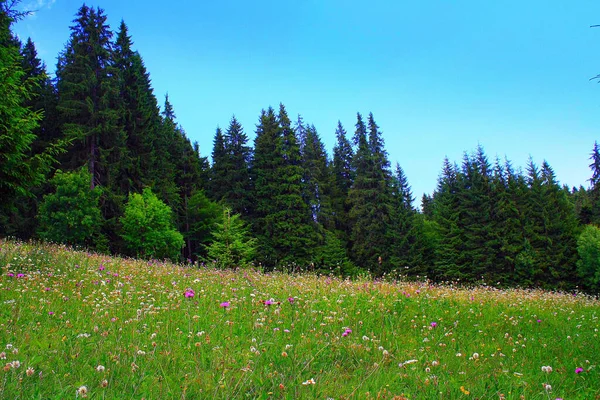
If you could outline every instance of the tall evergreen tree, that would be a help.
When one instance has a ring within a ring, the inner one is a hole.
[[[595,143],[592,152],[590,155],[591,164],[589,166],[592,172],[592,176],[589,180],[590,184],[591,217],[592,222],[596,224],[600,224],[600,148],[597,141]]]
[[[416,242],[414,222],[415,211],[412,204],[414,200],[407,178],[401,166],[397,162],[395,175],[392,178],[392,194],[394,201],[394,205],[392,215],[391,234],[393,234],[394,247],[393,250],[393,263],[397,268],[414,267],[417,260],[415,260],[415,242]],[[423,274],[426,272],[419,268],[409,268],[409,272],[413,274]]]
[[[149,75],[140,54],[132,49],[133,44],[126,23],[122,21],[119,28],[114,47],[113,56],[114,66],[117,71],[119,96],[119,123],[125,132],[128,155],[121,170],[120,183],[122,192],[141,192],[144,187],[153,186],[154,179],[159,175],[156,167],[157,161],[156,144],[161,126],[161,120],[157,101],[152,89]]]
[[[31,159],[30,154],[32,144],[36,138],[35,131],[39,125],[42,115],[40,111],[34,112],[25,104],[32,98],[35,86],[37,82],[35,78],[27,78],[23,67],[18,45],[13,39],[10,28],[15,12],[10,8],[12,3],[0,0],[0,122],[0,187],[0,209],[4,215],[9,214],[17,196],[31,194],[31,188],[42,181],[44,176],[38,168],[39,158]]]
[[[391,227],[393,223],[393,199],[391,191],[391,175],[386,152],[383,146],[383,140],[372,115],[369,116],[369,140],[367,134],[365,125],[360,114],[358,114],[354,140],[358,147],[354,159],[356,175],[353,185],[349,192],[349,199],[352,207],[349,214],[353,225],[351,237],[352,247],[351,255],[358,266],[367,269],[377,275],[381,275],[392,270],[393,266],[393,240],[395,236]]]
[[[277,117],[272,108],[262,112],[256,135],[254,157],[252,164],[252,171],[254,211],[253,228],[259,242],[259,261],[267,268],[282,266],[290,267],[307,265],[310,261],[310,250],[315,244],[315,236],[314,227],[310,220],[309,210],[302,198],[302,172],[299,145],[285,108],[282,104]]]
[[[325,229],[332,230],[333,226],[330,197],[329,174],[327,156],[324,144],[321,140],[314,125],[304,127],[300,120],[298,124],[300,135],[299,139],[301,144],[301,163],[303,171],[303,178],[302,178],[304,193],[303,197],[308,205],[313,221],[318,225],[320,230]]]
[[[66,166],[73,170],[87,163],[92,178],[90,184],[92,188],[99,184],[105,186],[113,180],[112,171],[119,167],[120,153],[125,148],[123,132],[118,125],[118,115],[114,105],[118,96],[115,73],[111,63],[112,41],[112,33],[106,23],[106,16],[101,8],[96,9],[83,5],[79,10],[71,28],[71,35],[65,50],[60,55],[57,69],[58,89],[60,94],[58,108],[63,120],[63,130],[67,135],[76,139],[76,143],[69,151]]]
[[[459,190],[459,173],[456,165],[453,164],[445,157],[441,175],[438,180],[436,191],[433,196],[434,202],[433,218],[439,230],[439,235],[440,239],[436,250],[435,273],[434,278],[452,279],[461,278],[460,269],[460,254],[463,249],[462,242],[462,230],[459,224],[459,204],[457,194]]]
[[[229,188],[229,183],[227,180],[230,167],[224,136],[221,129],[217,127],[213,142],[212,161],[210,184],[210,197],[216,201],[221,201],[225,196]]]
[[[227,162],[228,166],[226,180],[228,189],[224,196],[225,201],[231,208],[232,214],[240,214],[243,218],[248,216],[250,211],[250,186],[249,165],[252,153],[250,148],[247,144],[248,138],[238,120],[233,116],[225,135]]]
[[[346,132],[339,120],[336,131],[336,144],[333,149],[333,160],[331,164],[331,177],[332,181],[331,186],[331,203],[335,229],[339,237],[344,244],[348,243],[351,233],[351,226],[349,222],[349,218],[350,204],[348,200],[348,194],[354,180],[354,160],[353,162],[354,153],[350,141],[347,139]]]

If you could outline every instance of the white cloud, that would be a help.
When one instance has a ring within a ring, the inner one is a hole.
[[[30,12],[29,17],[35,17],[35,14],[43,9],[50,9],[54,4],[57,0],[31,0],[23,5],[23,10]]]

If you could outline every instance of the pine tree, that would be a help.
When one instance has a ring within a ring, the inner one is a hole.
[[[247,145],[248,139],[241,125],[233,115],[225,136],[227,160],[226,166],[228,166],[226,178],[227,186],[227,191],[224,196],[224,200],[231,208],[232,214],[240,214],[242,218],[249,216],[250,210],[250,199],[249,195],[250,189],[249,163],[252,155],[251,148]]]
[[[590,183],[591,215],[592,221],[595,224],[600,224],[600,148],[597,141],[595,143],[592,152],[590,156],[591,163],[589,166],[592,171],[592,176],[589,181]]]
[[[155,146],[161,125],[161,121],[157,101],[150,83],[150,78],[140,54],[132,49],[133,44],[126,25],[123,20],[118,31],[113,53],[114,66],[118,73],[119,107],[119,122],[125,133],[128,152],[128,159],[124,160],[120,178],[120,189],[122,193],[135,192],[141,192],[144,187],[153,186],[154,179],[157,175]]]
[[[398,162],[396,165],[396,172],[392,179],[392,195],[394,200],[394,204],[392,216],[391,233],[393,234],[394,245],[393,254],[393,264],[398,268],[408,268],[408,273],[415,275],[427,273],[420,268],[410,268],[415,266],[415,245],[416,239],[415,234],[414,221],[415,211],[412,204],[414,200],[407,178]]]
[[[18,44],[14,39],[10,30],[11,24],[18,15],[12,8],[14,2],[0,1],[0,122],[0,189],[0,221],[3,227],[5,218],[9,217],[14,209],[14,203],[18,196],[30,196],[33,188],[43,182],[45,174],[49,169],[52,161],[51,153],[39,154],[32,156],[31,149],[36,137],[35,132],[42,117],[41,110],[33,111],[26,104],[33,99],[35,88],[40,82],[36,77],[28,77],[23,68],[23,59],[20,54]]]
[[[366,128],[360,114],[358,114],[354,142],[358,146],[354,160],[356,175],[353,185],[349,192],[349,199],[352,207],[349,214],[351,220],[353,224],[351,239],[352,244],[351,253],[354,261],[359,267],[367,269],[376,275],[381,275],[392,270],[393,264],[394,233],[392,228],[393,220],[393,199],[391,191],[391,174],[389,170],[389,163],[383,144],[383,140],[372,115],[369,116],[369,139],[367,140]]]
[[[301,265],[308,265],[311,261],[311,250],[315,245],[317,241],[315,221],[311,219],[311,212],[302,197],[303,185],[302,181],[303,175],[302,162],[299,143],[284,105],[280,104],[279,113],[277,117],[281,134],[281,152],[283,159],[283,163],[277,172],[278,188],[274,199],[276,208],[274,213],[269,216],[274,223],[276,233],[272,239],[277,250],[281,266]]]
[[[279,266],[287,267],[304,266],[310,264],[310,253],[316,242],[314,225],[311,221],[308,208],[302,197],[302,171],[299,145],[285,108],[281,104],[278,117],[271,108],[262,112],[256,135],[254,157],[252,164],[252,180],[254,184],[253,197],[254,206],[252,223],[255,234],[259,241],[259,260],[267,269]]]
[[[227,180],[230,168],[229,159],[226,148],[225,139],[221,129],[217,127],[213,142],[212,161],[210,184],[210,197],[217,202],[223,199],[229,189],[229,183]]]
[[[329,175],[327,156],[324,144],[321,140],[314,125],[304,127],[299,117],[298,127],[299,135],[299,139],[301,146],[301,163],[303,171],[303,197],[309,208],[313,221],[318,225],[318,229],[322,231],[324,229],[330,230],[334,228],[333,226],[330,196]]]
[[[333,160],[331,166],[331,177],[332,181],[331,186],[332,190],[331,199],[332,208],[335,230],[338,236],[343,243],[347,244],[351,234],[351,226],[349,222],[349,218],[350,204],[348,200],[348,194],[354,180],[354,172],[353,161],[354,153],[351,144],[346,136],[346,133],[340,121],[335,132],[337,141],[333,149]]]
[[[461,182],[458,193],[459,217],[458,223],[461,228],[462,249],[458,263],[461,279],[473,281],[483,278],[488,282],[495,281],[496,275],[495,268],[496,254],[498,245],[492,223],[494,210],[493,209],[490,184],[491,174],[491,167],[485,155],[482,147],[479,145],[474,156],[465,155],[462,167]]]
[[[460,267],[460,254],[463,250],[462,241],[462,229],[459,225],[459,204],[457,194],[460,188],[459,180],[461,179],[456,165],[454,165],[445,157],[441,175],[440,175],[434,197],[433,218],[439,230],[439,236],[440,240],[436,249],[435,274],[432,278],[453,279],[462,279]]]
[[[280,142],[282,141],[281,134],[273,108],[269,107],[266,111],[262,110],[254,142],[254,152],[251,171],[252,193],[252,227],[254,235],[258,240],[257,256],[260,263],[269,268],[273,268],[278,262],[272,238],[276,235],[273,218],[271,216],[276,210],[274,203],[275,195],[278,189],[278,171],[283,163],[282,147]]]
[[[71,29],[71,36],[66,48],[60,56],[57,71],[59,98],[58,109],[63,119],[63,130],[67,135],[76,139],[76,143],[69,151],[66,166],[73,170],[87,163],[91,176],[91,189],[99,184],[105,186],[109,183],[114,183],[114,177],[110,174],[119,167],[120,152],[125,148],[124,137],[118,123],[118,114],[113,107],[118,97],[115,72],[111,64],[112,47],[111,43],[112,33],[106,23],[106,17],[103,10],[91,8],[84,5],[79,9]]]

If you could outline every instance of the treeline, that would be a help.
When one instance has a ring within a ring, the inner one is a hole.
[[[134,47],[124,21],[113,35],[103,10],[83,5],[77,12],[66,47],[59,56],[55,79],[50,79],[30,39],[23,45],[11,34],[10,25],[18,16],[5,0],[0,0],[0,135],[0,235],[52,240],[126,255],[215,262],[225,267],[253,263],[266,269],[311,270],[350,276],[367,271],[375,276],[392,275],[510,286],[539,286],[549,288],[598,290],[600,282],[600,195],[600,153],[597,145],[592,152],[592,176],[590,189],[561,187],[547,161],[538,166],[530,159],[525,172],[514,168],[508,160],[489,160],[480,146],[456,165],[446,158],[434,194],[424,196],[419,210],[401,165],[391,166],[380,129],[371,113],[365,118],[359,113],[351,134],[338,122],[335,147],[330,157],[315,127],[298,117],[293,123],[284,106],[263,110],[258,120],[253,147],[240,123],[233,116],[226,130],[216,129],[211,164],[187,138],[167,97],[161,112],[142,58]]]

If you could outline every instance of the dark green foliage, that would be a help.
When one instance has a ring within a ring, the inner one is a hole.
[[[582,280],[587,289],[589,289],[597,293],[600,289],[600,230],[598,227],[591,225],[587,225],[577,240],[577,251],[580,258],[577,262],[577,274]]]
[[[302,171],[300,150],[296,136],[283,105],[281,105],[277,118],[272,108],[262,113],[257,132],[252,170],[254,209],[253,229],[259,241],[259,260],[267,269],[278,266],[287,267],[295,265],[309,265],[311,250],[316,242],[315,221],[311,221],[309,209],[302,197]]]
[[[367,141],[367,132],[362,117],[358,113],[354,142],[358,146],[354,159],[355,179],[348,195],[351,206],[349,214],[350,220],[353,224],[351,236],[351,252],[354,262],[360,267],[368,270],[377,275],[381,275],[393,269],[394,253],[394,241],[395,233],[393,228],[394,204],[391,183],[391,174],[386,152],[383,147],[383,140],[372,115],[369,115],[369,137]]]
[[[331,164],[331,202],[335,231],[343,243],[348,243],[351,233],[351,227],[349,219],[350,204],[348,200],[348,194],[354,180],[354,175],[353,161],[354,153],[350,142],[346,136],[346,132],[339,120],[336,132],[336,144],[333,149],[333,160]]]
[[[221,268],[244,267],[251,265],[255,252],[256,240],[248,237],[248,230],[238,214],[232,215],[230,209],[224,208],[221,222],[217,223],[215,228],[212,232],[213,240],[207,250],[207,261],[212,262],[217,266]]]
[[[459,225],[459,199],[457,195],[459,192],[459,176],[456,165],[451,164],[449,160],[445,158],[441,175],[438,180],[438,185],[433,197],[434,201],[433,214],[433,219],[436,223],[438,227],[440,240],[436,249],[435,278],[450,279],[457,279],[464,278],[460,273],[459,267],[460,263],[459,257],[462,250],[462,230]]]
[[[118,97],[118,84],[116,71],[112,65],[112,33],[106,23],[107,18],[102,9],[90,8],[84,5],[79,10],[71,28],[71,35],[65,50],[60,55],[57,70],[58,89],[60,94],[58,107],[63,123],[63,130],[67,136],[75,139],[74,145],[69,151],[63,164],[73,170],[87,164],[91,175],[90,187],[100,185],[109,187],[111,192],[117,184],[116,180],[125,147],[125,136],[119,124],[118,112],[115,108]]]
[[[123,127],[126,137],[127,157],[121,161],[121,167],[119,173],[120,193],[139,192],[146,186],[151,186],[158,172],[155,165],[157,160],[156,143],[161,123],[157,101],[151,88],[150,79],[140,54],[132,49],[132,42],[126,24],[122,21],[118,31],[114,47],[113,56],[114,67],[118,73],[118,103],[119,125]]]
[[[218,202],[224,198],[229,186],[228,180],[228,170],[231,168],[229,164],[229,159],[225,145],[225,139],[221,129],[217,128],[214,138],[213,144],[212,163],[210,178],[210,189],[209,194],[212,199]]]
[[[333,232],[325,231],[324,235],[323,244],[315,250],[315,260],[311,268],[318,272],[326,274],[333,274],[337,276],[348,277],[355,277],[362,271],[352,263],[348,257],[344,244]]]
[[[301,155],[301,164],[303,171],[303,197],[308,206],[313,221],[318,225],[319,229],[334,229],[333,223],[330,192],[331,192],[327,156],[325,147],[314,125],[304,126],[300,117],[299,118],[297,128],[299,139]]]
[[[122,226],[121,236],[125,242],[127,249],[134,255],[146,258],[152,258],[177,260],[184,245],[184,238],[175,228],[172,222],[172,210],[156,196],[150,189],[146,187],[141,194],[130,194],[129,199],[125,207],[124,215],[120,219]]]
[[[249,216],[250,210],[250,197],[249,199],[250,185],[249,164],[251,157],[251,148],[247,145],[248,139],[241,125],[234,116],[233,116],[225,135],[226,153],[225,166],[226,172],[226,191],[223,198],[226,204],[228,204],[234,214],[241,214],[242,217]]]
[[[36,138],[34,131],[38,128],[42,115],[41,111],[32,111],[26,104],[31,100],[35,89],[39,82],[37,77],[27,77],[23,67],[18,45],[13,41],[10,29],[12,10],[8,9],[11,4],[0,0],[0,149],[0,209],[4,211],[10,210],[16,197],[30,194],[31,188],[40,183],[44,176],[40,168],[44,164],[39,157],[30,158],[32,144]]]
[[[212,233],[217,223],[221,222],[222,214],[223,210],[221,206],[207,197],[203,190],[196,190],[188,200],[186,219],[187,228],[184,234],[187,248],[188,258],[196,257],[203,260],[206,256],[206,248],[209,246],[213,239]]]
[[[101,191],[98,187],[91,189],[89,183],[91,178],[87,169],[83,168],[76,171],[65,173],[58,170],[50,183],[55,188],[54,192],[45,196],[39,208],[39,225],[38,235],[43,239],[59,243],[63,243],[71,245],[81,245],[91,247],[104,247],[105,243],[100,234],[103,222],[99,206]]]
[[[399,164],[396,164],[396,173],[392,178],[392,197],[393,195],[392,222],[390,228],[393,239],[393,248],[392,263],[396,269],[400,269],[415,265],[416,250],[416,233],[414,223],[415,211],[412,204],[414,200],[407,178]],[[419,269],[409,268],[410,272],[423,275],[425,273]],[[419,257],[418,263],[422,262]]]

